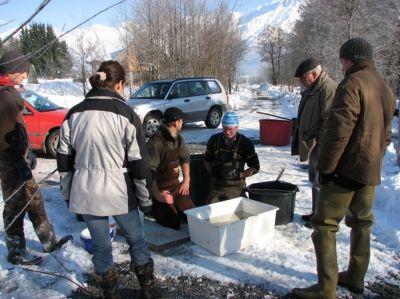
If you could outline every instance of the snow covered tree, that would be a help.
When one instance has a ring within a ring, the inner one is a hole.
[[[19,42],[21,46],[21,49],[24,54],[29,56],[29,61],[34,65],[38,75],[53,78],[62,76],[71,69],[71,60],[66,43],[57,39],[52,26],[39,23],[33,23],[27,28],[23,28],[19,37]]]

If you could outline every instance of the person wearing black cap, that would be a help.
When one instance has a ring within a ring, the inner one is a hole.
[[[158,223],[164,226],[178,230],[182,221],[186,221],[186,215],[182,212],[195,206],[189,195],[190,173],[189,162],[190,164],[190,157],[189,150],[183,138],[179,133],[181,131],[183,123],[183,113],[180,109],[172,107],[167,109],[164,113],[164,124],[161,125],[158,130],[149,140],[147,144],[149,155],[149,162],[154,179],[152,187],[153,199],[152,214]],[[179,168],[181,169],[183,177],[183,181],[179,183]]]
[[[312,184],[312,213],[301,217],[307,227],[311,227],[309,221],[315,210],[315,204],[319,196],[319,190],[318,173],[316,169],[316,163],[320,146],[320,138],[322,134],[324,121],[327,119],[330,107],[338,84],[325,73],[322,69],[319,63],[313,58],[309,58],[300,63],[295,72],[294,77],[298,78],[303,89],[302,93],[302,97],[299,105],[297,118],[291,146],[292,150],[292,155],[299,155],[301,162],[309,161],[308,167],[309,179]]]
[[[28,265],[37,264],[42,261],[42,257],[30,255],[26,250],[26,244],[23,225],[26,212],[42,245],[45,252],[50,252],[60,247],[73,237],[70,235],[58,239],[51,224],[48,220],[44,206],[44,202],[38,186],[33,177],[31,170],[35,164],[34,159],[28,160],[28,154],[29,144],[28,137],[22,116],[24,101],[14,86],[22,83],[27,77],[28,61],[25,56],[16,51],[8,51],[0,59],[0,178],[4,201],[3,219],[4,223],[6,243],[8,254],[7,258],[10,263],[15,264]]]
[[[320,198],[317,202],[315,212],[311,219],[311,224],[313,228],[312,238],[316,254],[317,264],[318,283],[308,288],[297,288],[292,291],[296,298],[336,298],[336,285],[342,286],[354,293],[363,294],[364,280],[369,265],[370,253],[370,234],[374,219],[372,210],[374,201],[375,186],[381,183],[381,170],[383,157],[387,146],[391,141],[391,122],[395,108],[395,99],[393,91],[377,72],[374,65],[372,47],[364,38],[351,38],[340,47],[340,60],[344,74],[344,78],[338,86],[321,143],[320,153],[317,162],[317,168],[320,173],[320,181],[321,185]],[[351,227],[350,238],[350,254],[349,263],[345,271],[338,273],[338,268],[336,250],[336,233],[343,218],[347,226]]]

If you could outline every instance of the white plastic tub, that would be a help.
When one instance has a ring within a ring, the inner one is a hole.
[[[250,245],[259,244],[264,244],[272,238],[274,231],[276,212],[278,208],[264,203],[241,197],[192,209],[185,211],[188,218],[189,232],[191,241],[219,256],[223,256],[229,253],[238,251]]]

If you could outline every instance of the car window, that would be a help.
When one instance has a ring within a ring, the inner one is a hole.
[[[180,83],[176,83],[172,88],[170,93],[169,98],[178,98],[187,97],[189,96],[189,92],[188,83],[186,82],[178,82]]]
[[[216,81],[212,80],[208,80],[210,81],[206,81],[206,83],[208,87],[212,94],[213,93],[220,93],[222,91],[219,85]]]
[[[191,96],[195,96],[204,95],[208,94],[206,86],[205,86],[203,81],[191,81],[189,82],[190,94]]]
[[[132,98],[143,99],[164,99],[171,85],[171,83],[167,82],[158,82],[156,83],[149,83],[145,85],[136,92],[132,97]]]
[[[48,99],[34,92],[29,91],[25,91],[20,93],[23,98],[32,106],[38,111],[41,112],[52,111],[60,109],[64,109]]]

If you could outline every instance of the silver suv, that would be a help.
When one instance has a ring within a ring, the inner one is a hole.
[[[161,122],[164,111],[170,107],[175,107],[181,109],[184,113],[184,123],[203,121],[208,128],[214,128],[218,127],[221,121],[221,117],[228,109],[228,96],[222,84],[216,78],[183,78],[185,79],[167,80],[160,80],[147,83],[135,92],[127,102],[135,111],[139,116],[142,122],[147,136],[149,137],[155,133]]]

